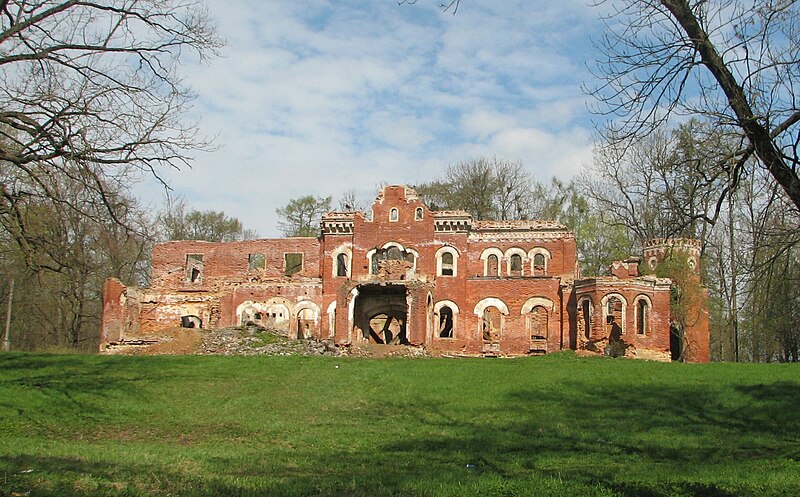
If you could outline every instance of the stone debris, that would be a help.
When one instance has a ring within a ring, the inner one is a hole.
[[[235,327],[206,331],[203,335],[198,354],[203,355],[241,355],[245,356],[260,355],[284,356],[299,355],[305,355],[320,356],[324,355],[337,356],[342,353],[332,340],[300,339],[290,339],[277,331],[254,326],[241,328]]]

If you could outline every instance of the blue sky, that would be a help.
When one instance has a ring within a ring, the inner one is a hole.
[[[215,139],[217,151],[196,154],[191,169],[167,172],[165,176],[176,193],[186,198],[190,208],[224,211],[264,237],[279,236],[275,209],[304,194],[335,197],[353,188],[363,200],[372,200],[380,184],[415,183],[437,179],[449,164],[486,155],[521,161],[535,178],[545,182],[553,175],[569,179],[591,160],[592,117],[580,85],[590,80],[588,67],[596,57],[591,41],[603,28],[598,11],[583,0],[546,1],[542,0],[463,0],[456,16],[441,11],[438,0],[420,0],[414,5],[398,5],[396,0],[349,1],[345,0],[207,0],[208,6],[227,45],[219,58],[202,65],[184,65],[185,80],[199,94],[189,117],[199,120],[201,132]],[[162,193],[154,182],[146,181],[136,189],[146,201],[158,203]]]

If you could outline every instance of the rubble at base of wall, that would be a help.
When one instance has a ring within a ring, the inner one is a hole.
[[[201,346],[197,353],[201,355],[240,355],[244,356],[263,355],[280,356],[303,355],[326,355],[337,356],[342,353],[332,340],[299,339],[295,340],[286,338],[283,334],[275,331],[256,327],[235,327],[216,330],[205,333]]]

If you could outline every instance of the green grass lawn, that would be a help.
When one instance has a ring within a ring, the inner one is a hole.
[[[800,495],[800,367],[793,365],[710,364],[706,365],[663,364],[621,360],[578,358],[570,354],[518,359],[350,359],[319,357],[139,357],[0,354],[0,495],[115,496],[171,495],[188,496],[322,495],[327,496],[610,495],[633,496],[700,495]]]

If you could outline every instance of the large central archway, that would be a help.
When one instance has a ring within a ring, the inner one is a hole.
[[[354,325],[362,334],[361,338],[372,343],[385,344],[408,344],[408,336],[407,323],[408,313],[407,290],[404,285],[364,285],[359,287],[359,292],[355,300],[354,313]]]

